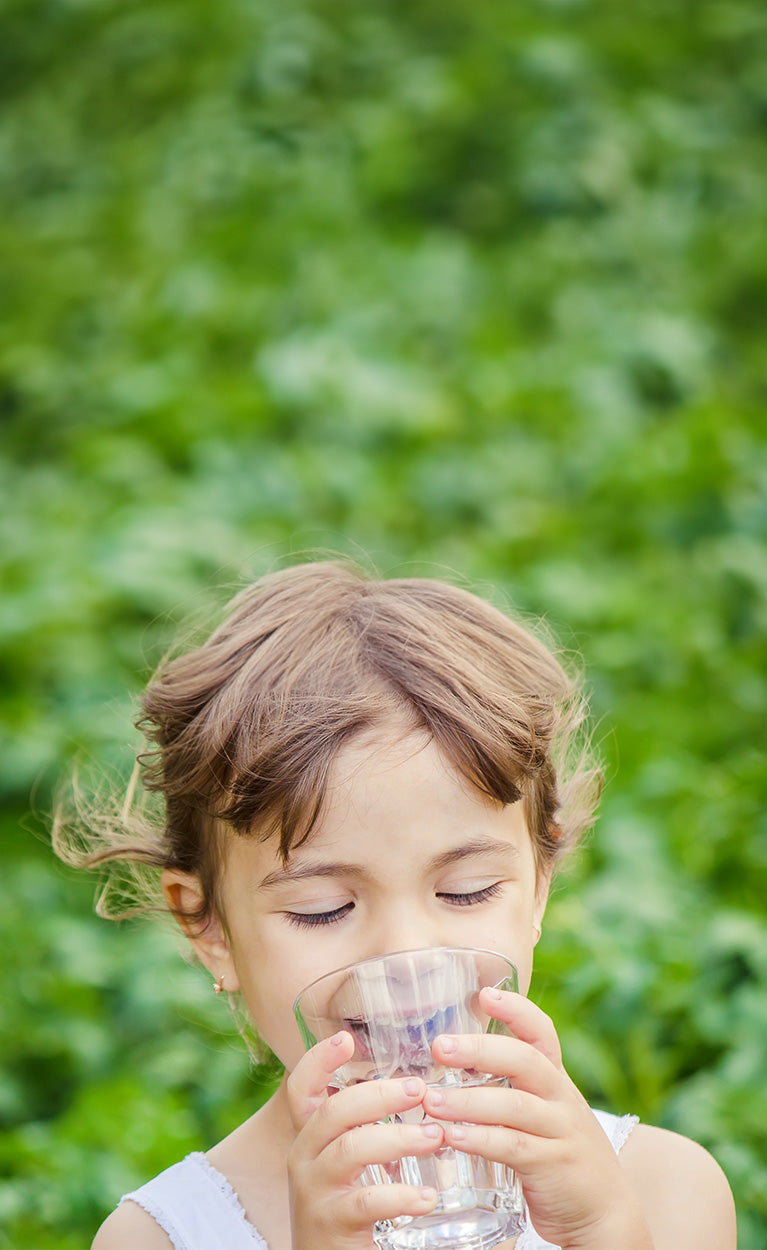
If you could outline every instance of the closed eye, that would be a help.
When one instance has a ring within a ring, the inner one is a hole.
[[[436,896],[454,906],[470,906],[482,903],[499,895],[502,889],[502,882],[497,882],[479,890],[463,893],[438,892]]]
[[[324,912],[298,913],[289,911],[284,913],[288,922],[297,927],[306,929],[339,923],[355,908],[355,902],[351,901],[338,908]],[[439,891],[436,896],[452,906],[465,907],[479,905],[499,895],[502,890],[502,882],[497,882],[478,890],[467,892],[453,892]]]
[[[351,901],[343,906],[327,912],[305,913],[285,912],[285,916],[291,924],[301,928],[311,928],[335,923],[341,920],[352,911],[355,903]]]

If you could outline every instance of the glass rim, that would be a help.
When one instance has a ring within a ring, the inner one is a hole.
[[[511,959],[500,952],[489,948],[475,947],[443,946],[409,948],[404,950],[387,952],[383,954],[370,956],[362,960],[354,960],[317,977],[301,990],[293,1002],[293,1012],[298,1012],[301,999],[328,978],[350,972],[354,968],[361,967],[399,956],[406,956],[431,952],[440,952],[458,954],[470,953],[491,956],[504,962],[518,977],[518,969]]]

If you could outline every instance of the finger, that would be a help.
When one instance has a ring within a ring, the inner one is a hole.
[[[368,1229],[377,1221],[392,1220],[402,1215],[417,1216],[427,1214],[437,1205],[438,1195],[435,1189],[427,1187],[420,1188],[399,1183],[355,1186],[342,1197],[333,1201],[333,1227],[350,1232]]]
[[[562,1065],[561,1047],[555,1027],[551,1019],[539,1008],[523,995],[486,986],[480,993],[481,1006],[491,1017],[504,1023],[517,1038],[526,1042],[546,1056],[556,1068]]]
[[[556,1068],[544,1054],[526,1042],[499,1035],[464,1035],[442,1035],[435,1039],[432,1048],[435,1058],[447,1067],[470,1069],[492,1076],[506,1077],[511,1084],[543,1099],[556,1098],[564,1075],[561,1068]]]
[[[444,1131],[441,1125],[430,1122],[417,1125],[387,1124],[366,1124],[353,1129],[331,1142],[318,1158],[316,1176],[318,1184],[336,1187],[353,1183],[359,1179],[366,1167],[384,1164],[389,1178],[389,1166],[404,1157],[429,1155],[442,1146],[444,1139]]]
[[[446,1129],[451,1128],[449,1122],[458,1121],[507,1127],[537,1136],[554,1138],[561,1135],[565,1123],[560,1103],[544,1100],[521,1089],[483,1086],[465,1086],[461,1087],[429,1087],[424,1100],[424,1109],[428,1115],[441,1122]]]
[[[328,1086],[335,1071],[352,1057],[354,1050],[354,1038],[347,1032],[342,1031],[329,1038],[321,1041],[304,1054],[288,1078],[286,1086],[289,1108],[296,1128],[300,1129],[326,1098]]]
[[[557,1143],[552,1139],[548,1139],[504,1126],[467,1124],[451,1124],[445,1126],[445,1140],[447,1145],[453,1146],[458,1150],[508,1166],[522,1177],[540,1167],[548,1156],[549,1162]]]
[[[423,1099],[426,1089],[425,1083],[420,1078],[411,1077],[403,1079],[362,1082],[356,1086],[341,1090],[333,1098],[327,1099],[317,1107],[316,1112],[305,1125],[302,1134],[301,1152],[317,1155],[339,1136],[360,1125],[374,1123],[416,1107]]]

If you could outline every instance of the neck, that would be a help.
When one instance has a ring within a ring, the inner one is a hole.
[[[273,1094],[256,1114],[261,1129],[268,1127],[270,1133],[274,1133],[274,1142],[287,1150],[292,1144],[297,1134],[289,1108],[287,1092],[287,1072]]]

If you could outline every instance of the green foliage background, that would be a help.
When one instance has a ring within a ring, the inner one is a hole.
[[[175,938],[154,927],[112,928],[92,916],[93,886],[56,865],[42,837],[55,783],[76,756],[126,768],[132,698],[188,614],[204,617],[231,586],[307,549],[364,550],[384,572],[452,570],[546,618],[589,669],[608,778],[599,829],[552,899],[533,993],[558,1022],[570,1069],[592,1101],[693,1135],[716,1153],[737,1192],[741,1250],[767,1245],[767,836],[764,747],[767,613],[765,403],[767,16],[760,0],[471,0],[216,0],[4,0],[0,13],[2,325],[0,329],[2,742],[3,958],[0,1247],[81,1247],[120,1194],[192,1148],[204,1148],[255,1108],[275,1074],[253,1074],[204,977],[180,960]]]

